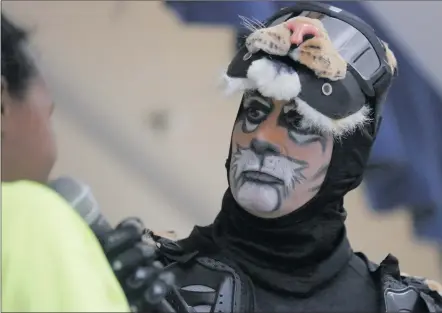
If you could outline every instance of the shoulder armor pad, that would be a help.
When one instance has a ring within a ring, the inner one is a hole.
[[[423,277],[411,276],[405,273],[401,273],[401,277],[412,286],[417,286],[420,293],[421,298],[422,298],[429,309],[430,312],[442,312],[442,286],[439,282],[432,280],[427,279]]]
[[[248,278],[236,267],[226,262],[206,257],[196,257],[194,261],[185,266],[181,266],[177,263],[171,264],[166,268],[177,276],[176,286],[187,305],[191,307],[196,312],[218,312],[222,313],[241,312],[253,312],[253,303],[254,295]],[[168,295],[167,300],[174,306],[173,299]]]
[[[414,288],[410,286],[402,288],[386,288],[383,293],[384,297],[385,311],[388,312],[410,312],[414,311],[415,306],[419,299],[419,292]]]
[[[380,264],[375,273],[380,279],[382,285],[385,309],[386,312],[414,312],[417,307],[425,307],[426,312],[442,312],[442,295],[440,294],[441,288],[440,284],[420,277],[414,277],[400,272],[398,261],[394,256],[388,255]]]

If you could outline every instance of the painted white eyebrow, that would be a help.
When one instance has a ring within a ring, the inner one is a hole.
[[[244,108],[248,108],[253,100],[255,100],[259,102],[265,106],[270,109],[271,107],[272,109],[273,105],[272,103],[269,103],[269,101],[262,97],[258,96],[249,96],[251,97],[247,97],[244,102]]]

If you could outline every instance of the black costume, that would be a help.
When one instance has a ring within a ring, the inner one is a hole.
[[[368,76],[363,71],[370,63],[348,60],[347,78],[340,80],[331,80],[316,77],[311,70],[285,56],[274,56],[262,51],[251,53],[243,46],[230,65],[227,74],[231,77],[248,79],[248,69],[255,60],[266,59],[281,62],[295,70],[304,86],[303,95],[316,110],[330,119],[339,120],[360,112],[362,107],[368,105],[371,111],[369,121],[335,142],[331,161],[325,180],[316,196],[302,207],[287,215],[273,219],[262,219],[249,214],[238,205],[229,188],[224,194],[221,211],[212,225],[205,227],[196,227],[188,238],[175,242],[161,238],[156,238],[160,246],[161,259],[176,276],[177,286],[184,301],[197,312],[431,312],[442,311],[442,298],[437,292],[430,290],[423,280],[401,276],[397,261],[391,254],[379,265],[371,263],[362,253],[354,253],[347,238],[345,224],[346,212],[343,206],[343,197],[360,184],[381,119],[381,107],[395,73],[387,63],[385,44],[378,39],[371,27],[356,17],[328,5],[302,2],[291,8],[284,9],[268,20],[266,26],[271,25],[276,20],[284,21],[303,12],[317,12],[342,20],[356,28],[367,38],[371,45],[371,53],[379,58],[379,68]],[[315,85],[321,86],[326,81],[336,92],[336,98],[326,99],[334,105],[325,106],[320,94],[315,94]],[[173,295],[166,297],[178,313],[185,310]],[[229,173],[230,160],[226,161],[226,167]]]
[[[262,219],[249,214],[237,204],[229,189],[225,192],[221,211],[212,225],[205,227],[196,227],[188,238],[175,243],[165,241],[160,248],[172,264],[168,266],[176,275],[181,294],[188,305],[202,312],[379,312],[415,311],[422,312],[442,310],[442,298],[419,280],[401,277],[397,261],[391,254],[379,265],[372,264],[363,254],[353,252],[347,238],[345,225],[346,213],[342,203],[345,194],[360,184],[371,148],[380,122],[380,107],[386,95],[393,73],[386,71],[383,79],[378,79],[374,94],[368,97],[375,112],[371,122],[362,129],[354,132],[335,144],[330,167],[321,189],[315,197],[301,208],[288,215],[274,219]],[[300,12],[299,6],[304,6],[303,10],[320,11],[327,14],[332,13],[327,5],[301,3],[296,7],[282,10],[269,20],[266,25],[290,12]],[[231,76],[241,77],[245,61],[243,48],[229,67]],[[355,17],[347,14],[351,18],[367,29],[366,33],[372,31],[367,25]],[[354,101],[347,106],[351,110],[354,105]],[[225,164],[228,171],[230,161]]]

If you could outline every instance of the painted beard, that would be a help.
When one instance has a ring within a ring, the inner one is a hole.
[[[282,155],[272,154],[262,155],[256,154],[251,148],[243,148],[238,145],[236,151],[232,155],[232,160],[230,166],[230,179],[232,192],[237,202],[244,208],[251,211],[268,212],[272,212],[280,209],[283,200],[286,199],[295,188],[297,184],[301,183],[305,178],[302,171],[309,166],[307,162],[290,158]]]

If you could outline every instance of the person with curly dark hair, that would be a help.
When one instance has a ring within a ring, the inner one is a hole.
[[[27,32],[15,26],[6,18],[2,14],[1,23],[2,32],[1,43],[1,87],[2,97],[1,104],[2,126],[1,132],[2,144],[2,181],[11,181],[25,179],[41,182],[46,182],[56,159],[56,144],[50,120],[54,107],[52,99],[44,80],[41,76],[27,48]]]
[[[56,159],[56,146],[50,119],[54,108],[53,102],[44,80],[28,51],[26,31],[16,26],[2,14],[1,19],[1,84],[2,144],[2,299],[2,310],[9,312],[129,312],[125,296],[105,257],[97,239],[87,225],[65,200],[47,186],[48,178]]]

